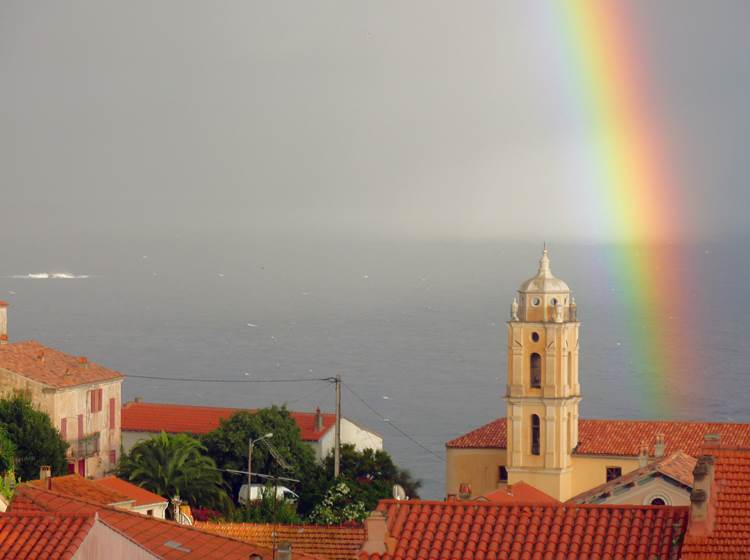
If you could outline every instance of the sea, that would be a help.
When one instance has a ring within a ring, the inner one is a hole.
[[[8,301],[10,340],[33,339],[123,372],[123,399],[142,397],[147,401],[250,408],[285,404],[293,410],[334,410],[334,385],[322,380],[339,374],[344,382],[342,414],[382,435],[387,452],[422,482],[422,498],[443,498],[446,441],[504,415],[507,325],[510,304],[520,283],[536,273],[542,244],[496,240],[404,240],[335,236],[264,234],[249,235],[87,236],[6,243],[0,263],[0,299]],[[576,298],[581,326],[580,344],[581,416],[591,418],[664,418],[750,422],[750,349],[747,338],[750,309],[750,254],[744,241],[712,241],[659,249],[664,253],[679,252],[682,259],[663,258],[663,266],[680,284],[684,308],[669,310],[669,318],[635,313],[623,299],[623,281],[609,265],[615,245],[549,242],[552,271],[569,284]],[[635,342],[634,331],[648,321],[665,334],[657,339],[688,358],[682,368],[661,370],[646,362]],[[644,394],[655,389],[647,381],[656,375],[661,393]]]

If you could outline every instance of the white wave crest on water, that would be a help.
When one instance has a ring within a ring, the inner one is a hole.
[[[32,273],[20,275],[13,275],[12,278],[17,279],[85,279],[90,277],[89,275],[68,273],[64,272],[41,272],[39,273]]]

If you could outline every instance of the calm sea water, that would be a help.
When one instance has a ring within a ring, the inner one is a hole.
[[[343,380],[384,416],[441,457],[445,441],[504,414],[505,350],[507,309],[519,283],[536,272],[540,246],[486,242],[406,243],[309,239],[210,240],[177,238],[166,240],[127,240],[27,241],[7,250],[0,268],[0,298],[10,300],[10,335],[13,340],[32,338],[74,354],[80,354],[128,374],[214,379],[234,379],[343,376]],[[606,268],[608,246],[551,245],[552,272],[567,281],[576,295],[582,327],[581,348],[582,416],[620,418],[672,416],[683,419],[750,421],[747,328],[750,311],[750,257],[743,244],[711,244],[679,248],[686,257],[678,274],[689,286],[684,304],[691,319],[684,319],[678,309],[660,328],[666,329],[663,340],[690,356],[691,371],[654,371],[638,356],[631,339],[632,327],[645,318],[622,312],[617,281]],[[143,396],[146,400],[210,405],[259,407],[286,402],[294,410],[333,409],[333,387],[325,383],[269,384],[185,383],[129,379],[124,384],[124,398]],[[344,390],[343,414],[381,433],[394,458],[424,481],[423,497],[441,497],[445,464],[415,445]],[[649,376],[659,376],[668,388],[654,400],[662,405],[643,409]],[[12,276],[61,270],[90,277],[70,280],[31,280]]]

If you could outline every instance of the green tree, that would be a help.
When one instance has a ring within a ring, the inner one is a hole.
[[[397,466],[386,451],[367,449],[358,452],[352,444],[344,444],[341,448],[341,479],[347,482],[350,487],[352,498],[363,501],[368,511],[374,510],[379,500],[392,498],[392,491],[395,484],[401,485],[409,498],[419,498],[418,490],[421,486],[421,481],[413,479],[410,472]],[[331,452],[325,459],[326,472],[329,480],[333,480],[334,457]]]
[[[8,438],[15,448],[16,473],[22,480],[30,480],[39,478],[40,465],[51,465],[53,474],[58,475],[66,474],[67,469],[66,452],[68,445],[60,436],[47,414],[34,407],[27,396],[20,394],[16,394],[12,396],[0,399],[0,425],[4,426]]]
[[[304,513],[313,505],[308,495],[308,481],[324,478],[322,468],[316,463],[314,453],[311,447],[302,441],[299,428],[285,407],[273,406],[253,413],[241,411],[222,421],[217,429],[204,436],[203,441],[210,455],[222,469],[247,471],[248,444],[251,439],[256,439],[268,433],[274,433],[268,441],[278,452],[284,462],[291,466],[289,470],[283,468],[273,456],[263,441],[256,443],[253,450],[252,469],[254,473],[298,479],[304,483],[294,489],[300,496],[300,511]],[[240,488],[247,480],[245,475],[224,473],[225,480],[231,489],[232,496],[236,498]],[[283,485],[290,485],[282,481]]]
[[[226,508],[228,501],[221,475],[212,459],[204,454],[206,449],[199,441],[185,434],[170,435],[163,432],[161,434],[137,443],[128,454],[122,456],[118,468],[118,475],[168,499],[178,494],[182,500],[196,506]]]
[[[13,470],[15,459],[15,446],[8,435],[6,427],[4,425],[0,425],[0,475],[2,475],[12,470]]]
[[[309,517],[309,522],[314,524],[323,525],[329,525],[340,524],[353,521],[362,522],[367,516],[369,511],[364,502],[356,498],[348,484],[346,482],[340,481],[330,488],[324,497],[314,508]]]

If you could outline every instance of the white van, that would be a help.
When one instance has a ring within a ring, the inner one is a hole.
[[[296,502],[299,497],[296,493],[284,486],[276,486],[276,497],[278,500],[282,500],[290,502]],[[250,490],[250,501],[260,500],[266,490],[266,486],[262,484],[252,484]],[[246,504],[248,492],[248,484],[243,484],[239,490],[238,501],[241,504]]]

